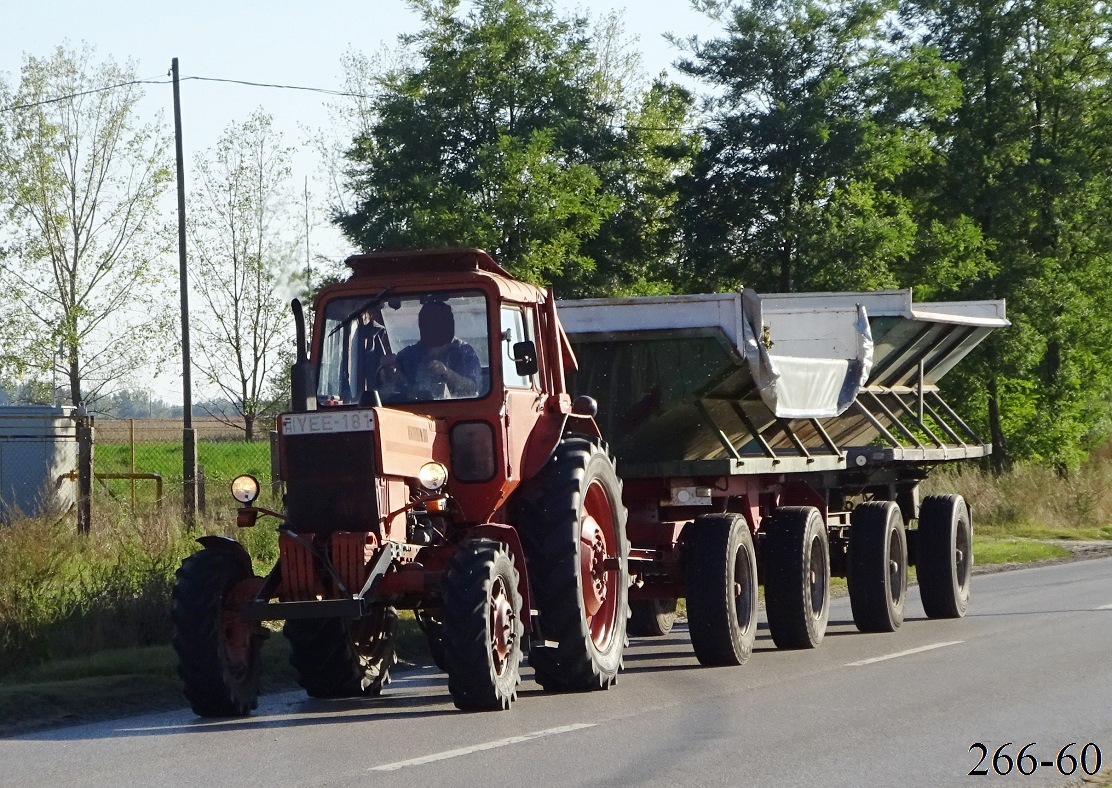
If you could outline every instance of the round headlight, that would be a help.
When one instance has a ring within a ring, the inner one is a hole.
[[[438,490],[445,484],[447,477],[447,468],[442,464],[438,462],[429,462],[422,466],[418,474],[418,480],[423,487],[428,490]]]
[[[246,504],[250,504],[258,498],[260,491],[260,486],[258,480],[254,477],[250,475],[242,475],[235,478],[231,484],[231,491],[234,498],[241,503]]]

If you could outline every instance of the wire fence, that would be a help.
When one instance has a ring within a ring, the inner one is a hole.
[[[95,424],[94,478],[97,494],[109,496],[119,501],[129,503],[134,512],[170,501],[179,503],[183,497],[183,446],[181,421],[168,419],[110,419],[98,417]],[[198,508],[204,512],[211,502],[223,510],[232,500],[228,492],[230,481],[241,473],[256,476],[266,495],[271,494],[275,475],[272,465],[272,446],[270,434],[264,427],[253,441],[245,441],[243,430],[214,419],[193,419],[198,448]]]

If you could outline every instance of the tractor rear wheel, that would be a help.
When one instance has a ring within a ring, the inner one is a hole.
[[[591,439],[566,438],[557,449],[549,466],[522,496],[518,522],[529,563],[529,572],[543,637],[557,645],[531,647],[529,660],[539,684],[547,691],[576,691],[605,689],[613,684],[622,665],[628,615],[628,545],[625,532],[626,510],[622,502],[622,488],[611,457],[603,447]]]
[[[825,634],[829,617],[829,597],[830,573],[828,536],[821,515],[814,507],[786,506],[775,509],[771,525],[763,544],[766,612],[770,633],[776,646],[783,649],[813,648],[818,646]]]
[[[926,497],[920,505],[917,553],[917,575],[923,607],[928,618],[962,618],[968,609],[973,562],[971,517],[963,498],[957,495],[932,495]]]
[[[852,510],[849,546],[847,581],[854,623],[861,632],[893,632],[903,623],[907,587],[907,542],[902,515],[897,505],[890,501],[873,501],[858,505]]]
[[[655,599],[631,599],[629,603],[631,613],[627,627],[629,636],[657,637],[669,634],[673,627],[676,616],[677,600],[673,599]]]
[[[360,619],[332,618],[286,620],[283,632],[290,644],[290,663],[296,670],[299,683],[312,698],[336,698],[378,695],[389,679],[389,670],[396,660],[393,648],[393,638],[397,615],[393,608],[378,606],[370,615]]]
[[[738,514],[712,514],[697,517],[691,527],[685,550],[688,621],[692,645],[699,662],[704,665],[742,665],[751,655],[757,628],[757,575],[755,554],[752,537],[745,518]]]
[[[444,582],[443,655],[450,693],[457,708],[469,711],[509,709],[517,694],[524,628],[521,618],[522,599],[519,590],[519,576],[510,553],[503,543],[488,539],[473,539],[462,544],[452,558]]]
[[[232,553],[215,549],[203,549],[185,559],[176,574],[178,578],[171,593],[171,616],[174,629],[173,646],[178,658],[178,672],[184,683],[184,693],[195,713],[201,717],[245,716],[257,706],[261,671],[260,650],[265,635],[258,625],[243,618],[238,608],[250,596],[239,592],[256,589],[256,578],[245,563]]]

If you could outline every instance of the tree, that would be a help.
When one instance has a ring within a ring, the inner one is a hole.
[[[895,281],[891,266],[908,255],[916,229],[907,216],[909,208],[887,188],[906,151],[898,150],[903,140],[872,120],[883,108],[883,97],[870,85],[883,58],[882,20],[888,9],[884,2],[831,3],[820,0],[752,0],[742,3],[704,1],[697,5],[725,25],[725,35],[705,42],[694,38],[683,43],[689,55],[678,64],[681,70],[715,89],[707,100],[706,141],[687,184],[687,264],[697,289],[718,289],[746,284],[761,289],[787,291],[842,282],[866,287],[889,286]]]
[[[513,273],[532,282],[556,284],[565,296],[605,291],[622,281],[623,252],[644,228],[655,238],[661,231],[648,226],[664,211],[634,209],[629,189],[647,198],[643,184],[666,153],[664,144],[654,139],[635,141],[623,134],[622,123],[640,117],[672,123],[685,117],[691,103],[682,92],[662,87],[643,96],[628,85],[629,61],[621,56],[621,35],[612,23],[593,38],[586,17],[557,17],[549,0],[479,0],[463,18],[456,0],[411,0],[422,19],[423,31],[401,39],[415,55],[413,60],[376,76],[377,97],[362,115],[370,125],[349,150],[349,185],[356,202],[336,219],[348,237],[367,250],[470,245],[487,248]],[[628,168],[651,161],[640,174]],[[659,167],[660,175],[671,177],[669,167]],[[639,145],[639,156],[625,156]]]
[[[161,123],[138,125],[135,112],[142,93],[131,66],[118,66],[110,59],[93,66],[96,51],[86,45],[78,51],[59,47],[49,58],[26,57],[15,92],[0,83],[0,103],[4,108],[0,130],[0,208],[7,221],[0,235],[0,300],[3,304],[3,360],[15,374],[45,374],[54,368],[66,376],[72,402],[94,401],[106,387],[151,360],[153,344],[172,321],[162,308],[161,284],[169,278],[160,267],[169,240],[159,223],[158,201],[171,177],[166,165],[167,137]]]
[[[282,394],[275,392],[271,379],[280,374],[292,324],[285,293],[294,291],[289,279],[300,240],[288,230],[297,223],[291,220],[290,148],[283,147],[281,135],[272,129],[272,118],[260,109],[241,125],[231,124],[211,151],[199,155],[195,168],[196,182],[188,224],[193,283],[200,296],[204,314],[197,323],[198,366],[205,379],[232,402],[247,441],[254,440],[256,419],[273,411]],[[222,411],[217,418],[229,418]]]
[[[1063,469],[1078,463],[1087,445],[1104,435],[1095,425],[1107,425],[1106,404],[1112,360],[1106,337],[1112,292],[1106,276],[1112,257],[1110,182],[1106,163],[1112,144],[1108,129],[1107,87],[1112,74],[1111,19],[1107,7],[1075,0],[993,1],[970,5],[949,0],[912,0],[904,8],[906,29],[954,65],[962,84],[961,103],[937,128],[946,154],[930,176],[931,188],[920,192],[925,216],[963,221],[985,263],[978,274],[949,289],[948,296],[1008,298],[1013,328],[991,338],[989,347],[975,358],[961,395],[981,405],[995,447],[994,464],[1003,469],[1014,455],[1049,460]]]

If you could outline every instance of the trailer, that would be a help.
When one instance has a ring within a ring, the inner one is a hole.
[[[763,584],[769,630],[778,648],[817,647],[827,627],[831,576],[846,577],[855,624],[861,631],[893,631],[903,622],[909,566],[915,566],[924,609],[929,617],[960,617],[966,612],[973,558],[971,514],[967,503],[956,495],[918,496],[919,482],[939,463],[987,456],[992,450],[941,397],[938,381],[994,329],[1007,326],[1004,301],[914,303],[911,290],[853,293],[759,294],[747,289],[736,293],[560,302],[559,312],[579,362],[568,388],[598,401],[598,424],[617,459],[629,515],[631,634],[660,635],[670,630],[677,599],[686,598],[692,648],[702,664],[742,664],[751,652],[756,630],[758,584]]]

